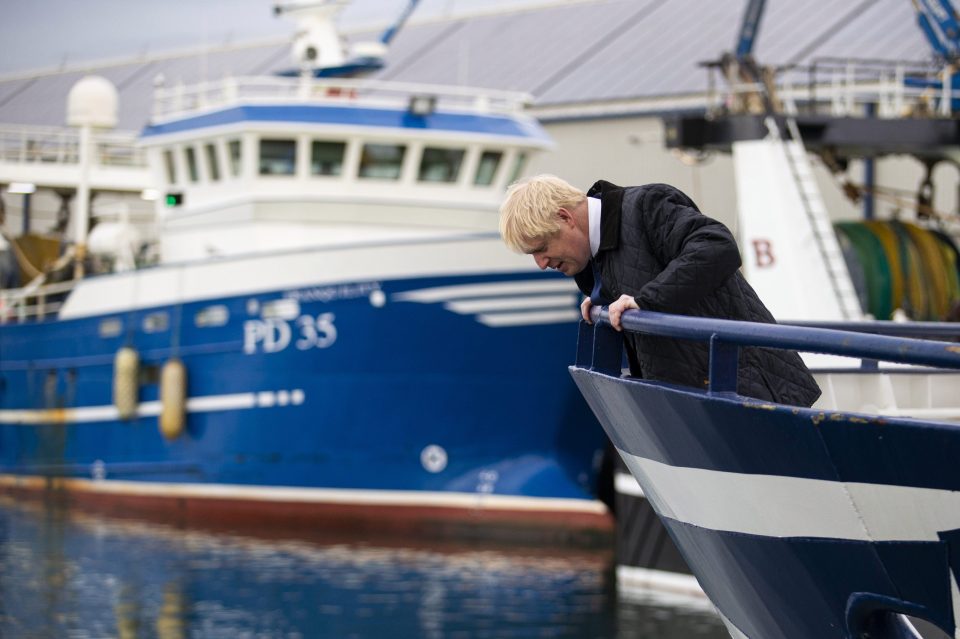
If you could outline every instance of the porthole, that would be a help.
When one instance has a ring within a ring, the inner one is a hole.
[[[142,323],[143,331],[147,333],[154,333],[166,331],[169,327],[169,315],[165,312],[155,312],[144,316]]]
[[[225,325],[229,320],[229,311],[227,307],[223,305],[208,306],[196,312],[194,322],[197,327],[215,327]]]
[[[123,328],[122,321],[118,318],[108,318],[100,321],[98,328],[98,333],[101,338],[110,338],[119,336],[122,332]]]

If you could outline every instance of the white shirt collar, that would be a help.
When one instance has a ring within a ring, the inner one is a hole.
[[[599,250],[600,243],[601,221],[601,200],[593,197],[587,197],[588,211],[588,231],[592,258],[595,257]]]

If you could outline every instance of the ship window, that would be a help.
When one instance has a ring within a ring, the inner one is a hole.
[[[311,173],[314,175],[322,175],[337,176],[342,173],[343,159],[346,145],[342,142],[315,141],[311,143]]]
[[[484,186],[488,186],[492,184],[503,155],[501,151],[484,151],[481,156],[474,181],[474,185]]]
[[[122,331],[122,323],[120,319],[116,318],[109,318],[100,321],[98,331],[100,338],[109,338],[119,336]]]
[[[229,317],[229,311],[227,307],[223,305],[214,305],[203,308],[196,313],[194,320],[197,327],[215,327],[227,324]]]
[[[260,175],[291,175],[295,174],[296,156],[296,141],[288,139],[261,139],[260,144],[259,171]]]
[[[359,176],[366,178],[375,178],[396,180],[400,177],[404,155],[406,150],[406,145],[372,144],[366,144],[363,148],[360,163]]]
[[[215,146],[212,144],[206,144],[205,147],[206,156],[209,172],[209,178],[214,181],[220,181],[220,173],[218,160]]]
[[[527,158],[525,153],[519,153],[516,157],[515,163],[508,182],[512,183],[518,179],[524,170]]]
[[[428,147],[423,150],[419,171],[419,180],[425,182],[442,182],[449,183],[456,182],[465,152],[461,149],[449,149]]]
[[[261,312],[261,317],[265,319],[277,318],[281,319],[290,320],[296,319],[300,314],[300,306],[298,300],[291,298],[281,298],[266,302],[262,305]]]
[[[166,167],[167,180],[169,184],[176,184],[176,168],[173,153],[169,150],[163,151],[165,167]]]
[[[143,318],[142,325],[144,332],[151,333],[166,331],[169,326],[169,315],[165,312],[155,312],[147,315]]]
[[[199,176],[197,164],[196,153],[193,147],[187,147],[185,150],[189,178],[191,182],[199,182]]]
[[[228,144],[231,174],[235,177],[240,176],[241,172],[241,140],[230,140]]]

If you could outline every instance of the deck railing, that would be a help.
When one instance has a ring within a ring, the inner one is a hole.
[[[752,346],[845,356],[871,361],[882,361],[960,370],[960,342],[923,340],[864,332],[867,322],[848,325],[849,330],[780,324],[770,324],[675,315],[646,311],[630,310],[622,315],[622,324],[625,331],[665,337],[707,342],[710,348],[708,389],[711,393],[736,392],[740,347]],[[581,321],[576,366],[619,376],[622,362],[622,335],[610,328],[607,307],[592,309],[593,326]],[[938,335],[960,337],[960,324],[953,325],[938,323],[931,327],[923,323],[872,322],[877,326],[872,330],[896,332],[900,334],[928,334],[931,329]]]
[[[23,125],[2,125],[0,129],[0,162],[45,164],[54,165],[79,165],[79,132],[77,128],[59,127],[46,127]],[[143,150],[137,146],[137,134],[133,132],[118,132],[94,132],[93,137],[93,152],[92,156],[94,165],[114,167],[146,167],[146,158]]]
[[[19,323],[36,320],[55,315],[63,304],[66,297],[76,284],[76,279],[57,283],[28,285],[22,288],[14,289],[0,289],[0,324],[13,323]]]
[[[953,88],[957,71],[928,63],[849,58],[818,58],[806,66],[792,65],[773,69],[772,89],[759,82],[718,82],[717,76],[725,66],[720,62],[703,63],[708,71],[708,105],[711,110],[740,111],[748,108],[750,96],[773,94],[770,98],[778,109],[789,113],[795,109],[801,112],[839,117],[872,117],[887,118],[920,117],[949,117],[960,108],[960,92]]]
[[[365,79],[256,77],[238,77],[189,85],[156,88],[154,97],[153,120],[159,121],[197,111],[252,103],[261,104],[282,103],[361,104],[371,106],[409,108],[413,98],[423,98],[431,108],[442,108],[475,112],[514,113],[532,102],[532,96],[525,93],[428,84],[389,82]]]

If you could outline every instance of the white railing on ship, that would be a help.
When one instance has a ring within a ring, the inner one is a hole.
[[[0,289],[0,324],[38,319],[57,312],[63,304],[62,298],[55,301],[49,301],[49,297],[61,294],[66,294],[74,288],[76,280],[69,280],[64,282],[40,285],[28,285],[19,289]]]
[[[62,165],[75,165],[79,163],[79,132],[76,128],[58,127],[44,127],[24,125],[1,125],[0,130],[0,162],[19,163],[30,163]],[[132,132],[114,132],[94,132],[93,137],[94,150],[93,159],[95,165],[111,167],[138,168],[146,166],[146,158],[143,150],[137,146],[137,134]]]
[[[517,112],[532,102],[532,96],[526,93],[429,84],[390,82],[361,79],[319,78],[240,77],[196,84],[157,88],[154,97],[153,119],[161,120],[192,111],[219,108],[242,103],[327,103],[338,104],[361,103],[365,105],[407,108],[412,97],[434,98],[438,107],[476,112]]]
[[[806,68],[794,67],[778,69],[775,100],[801,105],[809,112],[828,114],[835,117],[862,117],[868,114],[868,105],[874,117],[887,118],[899,118],[911,115],[950,117],[953,113],[953,100],[960,100],[960,92],[951,90],[953,74],[949,68],[936,69],[921,63],[903,63],[869,60],[823,59]],[[728,109],[746,96],[763,94],[766,89],[762,83],[739,82],[727,83],[720,92],[712,89],[718,85],[713,77],[720,66],[710,62],[707,66],[711,74],[708,104],[715,109]]]

